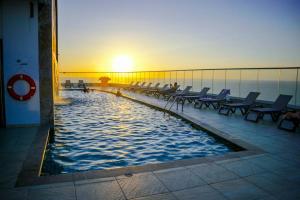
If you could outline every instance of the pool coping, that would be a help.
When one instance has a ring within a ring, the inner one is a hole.
[[[191,165],[207,163],[229,159],[240,158],[247,156],[256,155],[266,153],[263,150],[238,138],[236,138],[201,121],[191,117],[183,113],[178,113],[171,110],[166,110],[162,107],[137,99],[122,94],[122,97],[141,104],[154,108],[181,118],[191,123],[198,128],[204,129],[214,136],[226,143],[227,143],[243,150],[231,152],[225,154],[205,157],[187,159],[170,161],[164,163],[148,164],[141,166],[131,166],[119,168],[96,170],[55,175],[44,176],[40,176],[46,149],[52,129],[48,126],[42,126],[40,127],[24,162],[16,183],[16,187],[20,187],[38,185],[84,180],[88,179],[105,178],[119,176],[126,174],[134,174],[139,173],[179,167],[183,167]],[[112,91],[97,89],[97,91],[108,93],[115,95],[116,94]]]

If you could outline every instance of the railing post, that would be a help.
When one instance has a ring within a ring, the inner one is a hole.
[[[140,73],[139,71],[140,81],[142,81],[141,71]]]
[[[185,72],[187,71],[184,71],[183,77],[184,75],[183,80],[184,78],[183,82],[184,88],[186,84],[185,83]]]
[[[203,70],[200,70],[201,74],[201,90],[203,87]]]
[[[239,85],[238,83],[239,87],[239,97],[241,97],[241,79],[242,75],[242,71],[241,69],[239,75],[240,73],[239,81]]]
[[[227,89],[227,70],[225,70],[225,89]]]
[[[259,82],[259,70],[257,70],[257,76],[256,81],[257,87],[257,91],[260,91]]]
[[[214,69],[212,72],[212,91],[214,94]]]
[[[280,93],[280,83],[281,75],[281,71],[279,68],[279,70],[278,74],[279,72],[278,77],[278,81],[277,86],[278,94],[277,95],[281,94]]]
[[[192,91],[194,91],[194,86],[193,81],[194,83],[193,76],[193,70],[190,72],[192,72],[191,77],[192,75],[191,79],[192,77]]]
[[[296,82],[295,80],[296,84],[295,95],[295,105],[297,105],[297,101],[298,87],[298,77],[299,69],[295,69],[297,70],[296,75]]]

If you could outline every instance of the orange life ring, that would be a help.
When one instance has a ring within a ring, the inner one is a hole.
[[[9,79],[9,80],[7,84],[7,89],[10,96],[17,100],[21,101],[25,101],[31,98],[35,93],[36,89],[36,85],[33,79],[29,76],[25,74],[17,74],[13,76]],[[24,95],[20,95],[15,92],[14,87],[13,87],[16,82],[20,80],[24,80],[25,81],[29,84],[30,88],[28,93]]]

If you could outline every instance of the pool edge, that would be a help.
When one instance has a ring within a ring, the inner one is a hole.
[[[21,187],[56,183],[77,181],[82,180],[120,176],[126,174],[133,174],[179,167],[183,167],[191,165],[215,162],[218,161],[256,155],[266,153],[263,150],[238,138],[233,137],[228,134],[194,118],[184,114],[185,113],[174,112],[170,110],[166,110],[158,105],[154,105],[144,101],[123,95],[121,97],[159,110],[181,118],[189,122],[198,127],[200,127],[216,137],[228,142],[232,145],[242,148],[244,150],[229,152],[225,154],[205,157],[187,159],[170,161],[164,163],[148,164],[141,166],[132,166],[119,168],[96,170],[55,175],[45,176],[40,176],[46,149],[51,129],[47,126],[40,127],[37,134],[27,155],[17,179],[16,187]],[[115,95],[115,93],[111,91],[101,90],[98,89],[97,91],[108,93]]]

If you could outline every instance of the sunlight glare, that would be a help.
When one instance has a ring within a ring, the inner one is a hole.
[[[118,56],[113,59],[112,64],[112,70],[115,72],[128,72],[132,71],[134,66],[133,66],[134,64],[132,58],[126,55],[120,55],[122,56]]]

